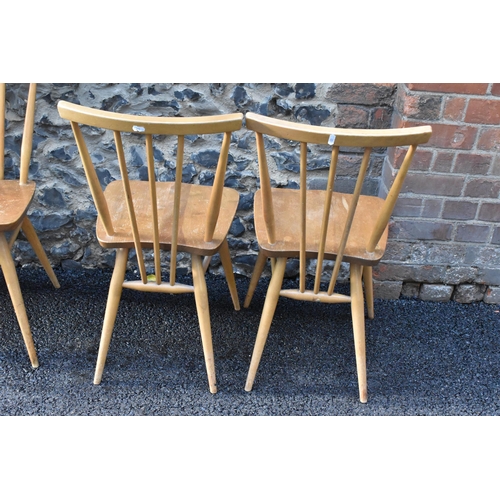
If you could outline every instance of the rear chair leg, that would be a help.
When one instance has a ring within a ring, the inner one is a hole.
[[[17,274],[8,243],[4,233],[0,233],[0,263],[9,292],[16,315],[27,350],[33,368],[37,368],[39,365],[37,356],[32,336],[24,303],[19,283]]]
[[[233,303],[234,309],[238,311],[240,310],[240,306],[232,264],[227,240],[225,239],[219,250],[219,253],[224,270],[226,279]]]
[[[372,319],[374,318],[374,302],[373,287],[372,266],[363,266],[363,279],[365,291],[366,298],[367,312],[369,318]]]
[[[264,252],[260,251],[259,252],[252,274],[249,286],[246,297],[244,303],[244,308],[248,308],[251,302],[256,287],[264,269],[265,265],[267,261],[267,257],[262,253]]]
[[[39,260],[47,274],[52,283],[55,288],[60,288],[60,285],[48,259],[46,254],[42,246],[34,228],[28,217],[25,217],[22,224],[21,228],[24,234],[28,240],[35,252]]]

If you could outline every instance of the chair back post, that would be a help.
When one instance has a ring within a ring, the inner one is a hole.
[[[28,180],[29,169],[32,152],[32,145],[34,129],[35,106],[37,83],[30,83],[24,125],[21,149],[20,168],[20,184],[27,184]]]
[[[222,193],[224,185],[226,171],[231,137],[231,132],[225,132],[219,158],[211,196],[208,209],[205,236],[204,238],[207,243],[212,240],[219,215],[221,204]]]
[[[367,249],[369,252],[373,252],[381,237],[388,223],[396,203],[404,181],[412,161],[415,152],[417,148],[416,144],[410,145],[397,175],[390,189],[368,243]]]
[[[78,123],[71,121],[71,126],[80,154],[85,173],[94,202],[106,230],[110,234],[114,234],[114,229],[112,225],[110,213],[94,166],[87,148],[82,132]]]
[[[268,239],[271,244],[275,243],[276,239],[275,232],[275,222],[270,177],[268,167],[263,135],[262,133],[255,131],[258,157],[259,168],[260,186],[262,194],[264,217]]]
[[[0,83],[0,180],[3,180],[4,176],[4,159],[5,123],[5,105],[6,83]]]

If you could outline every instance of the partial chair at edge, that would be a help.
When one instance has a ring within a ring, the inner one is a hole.
[[[34,368],[38,367],[38,360],[27,315],[11,251],[18,234],[21,230],[34,250],[52,283],[54,287],[59,288],[59,283],[36,233],[27,215],[31,203],[35,193],[36,184],[28,179],[28,175],[31,156],[34,124],[36,93],[36,84],[32,83],[29,87],[20,157],[20,172],[19,179],[4,179],[6,89],[6,84],[2,83],[0,87],[0,230],[0,264],[11,298],[31,363]]]
[[[353,329],[360,402],[367,402],[367,387],[363,282],[365,288],[368,317],[374,318],[372,269],[383,257],[387,241],[389,220],[417,146],[428,141],[432,133],[430,126],[397,129],[375,130],[341,129],[302,124],[246,113],[246,127],[256,133],[260,180],[260,188],[254,197],[254,215],[256,236],[259,244],[259,252],[244,305],[248,307],[267,260],[271,259],[272,277],[268,288],[245,387],[248,392],[252,389],[279,297],[285,297],[297,300],[330,303],[350,303]],[[300,146],[300,189],[272,188],[265,148],[265,136],[292,141]],[[364,179],[370,164],[370,158],[373,148],[408,147],[404,160],[385,199],[361,194]],[[311,145],[321,144],[323,150],[331,145],[331,157],[328,177],[325,190],[307,189],[307,153]],[[338,159],[343,153],[353,155],[354,148],[358,148],[360,164],[356,183],[352,194],[334,191]],[[288,258],[299,258],[299,290],[281,289]],[[335,293],[334,289],[343,260],[350,264],[350,295]],[[306,289],[306,262],[310,259],[317,259],[313,289]],[[321,290],[324,261],[335,261],[327,290]]]

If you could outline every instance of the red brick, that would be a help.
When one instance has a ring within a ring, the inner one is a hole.
[[[434,198],[425,198],[424,202],[421,216],[427,218],[438,218],[443,204],[443,200]]]
[[[473,147],[477,134],[477,128],[473,127],[442,124],[432,124],[432,128],[433,132],[429,142],[421,147],[435,147],[451,149],[457,149],[468,150]],[[407,127],[421,125],[422,123],[407,121],[406,124]]]
[[[326,93],[326,97],[334,102],[350,104],[375,105],[379,106],[382,104],[391,105],[396,84],[390,83],[351,83],[347,84],[337,83],[331,86]]]
[[[473,220],[476,215],[478,203],[474,203],[460,200],[461,201],[447,200],[446,199],[442,215],[442,219],[463,220]]]
[[[487,174],[491,164],[492,160],[492,155],[485,155],[469,153],[457,153],[457,160],[453,172],[456,173],[467,173],[477,175],[483,175]]]
[[[339,104],[338,109],[337,126],[343,128],[364,128],[368,127],[369,123],[369,117],[370,117],[368,109],[364,107],[352,105],[347,105]]]
[[[427,150],[420,148],[414,154],[410,168],[413,171],[428,171],[431,165],[433,153],[431,150]],[[408,148],[404,148],[396,147],[390,156],[392,167],[399,169],[403,162]]]
[[[459,196],[461,193],[464,181],[464,176],[442,175],[436,175],[425,173],[416,173],[410,172],[407,176],[403,185],[402,192],[411,192],[417,194],[424,194],[442,196]]]
[[[397,103],[397,107],[401,114],[406,117],[421,120],[427,120],[434,121],[439,119],[440,117],[442,102],[442,97],[438,96],[425,94],[407,95],[400,94],[396,102]]]
[[[408,83],[407,85],[410,90],[423,91],[446,93],[472,94],[483,95],[486,93],[488,87],[488,83]]]
[[[451,97],[446,100],[443,116],[445,120],[457,121],[462,119],[463,114],[465,107],[466,99],[461,97]]]
[[[491,94],[495,96],[500,96],[500,83],[494,83],[492,86]]]
[[[370,123],[370,127],[378,129],[385,128],[391,128],[392,109],[388,108],[381,107],[374,110],[372,116]]]
[[[500,181],[494,181],[491,179],[486,177],[484,178],[475,178],[468,181],[465,191],[464,196],[470,197],[487,198],[497,198],[500,192]]]
[[[496,128],[492,129],[483,129],[480,133],[479,141],[477,145],[478,149],[486,151],[495,151],[500,152],[500,128]]]
[[[411,198],[399,197],[394,208],[393,215],[397,217],[419,217],[420,215],[422,204],[422,200],[418,198]]]
[[[489,234],[490,230],[490,226],[481,225],[473,224],[464,224],[458,226],[455,241],[464,242],[472,242],[483,243],[487,241]]]
[[[478,215],[478,219],[483,221],[500,222],[500,203],[483,203],[481,207]]]
[[[469,123],[491,124],[493,125],[500,124],[500,100],[484,99],[471,99],[468,104],[465,121]]]
[[[434,161],[434,166],[433,164],[432,170],[436,172],[451,172],[454,158],[456,153],[452,152],[438,152]]]
[[[420,240],[450,240],[453,226],[451,223],[425,221],[417,220],[399,220],[392,223],[391,228],[391,237],[399,239]]]

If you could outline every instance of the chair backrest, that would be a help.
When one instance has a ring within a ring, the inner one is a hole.
[[[243,115],[240,113],[225,115],[197,117],[162,117],[140,116],[103,111],[74,104],[61,100],[57,105],[60,116],[70,121],[80,154],[93,199],[106,232],[112,236],[115,232],[107,201],[101,186],[82,131],[81,125],[109,130],[113,132],[114,140],[131,228],[142,282],[146,284],[148,280],[142,248],[152,248],[141,240],[126,160],[124,145],[124,138],[129,134],[144,136],[152,219],[155,272],[155,282],[161,284],[161,273],[157,186],[153,141],[162,136],[177,136],[177,146],[171,242],[170,248],[171,256],[170,261],[175,265],[177,254],[177,245],[179,233],[179,218],[181,203],[181,192],[183,169],[185,136],[208,134],[224,134],[209,204],[206,214],[204,241],[208,243],[212,240],[219,216],[230,142],[232,132],[241,129]],[[170,286],[175,284],[176,270],[173,264],[170,270]]]
[[[285,121],[251,113],[246,113],[246,127],[256,132],[256,137],[264,217],[269,243],[275,243],[275,217],[271,184],[263,136],[266,135],[300,143],[300,248],[299,253],[300,291],[304,293],[306,280],[307,186],[306,174],[308,144],[330,145],[332,149],[324,203],[319,241],[317,251],[317,264],[315,276],[314,293],[318,293],[320,285],[333,193],[340,148],[361,148],[361,162],[350,204],[346,206],[347,214],[343,228],[328,291],[331,296],[337,279],[363,185],[370,162],[370,157],[373,149],[401,146],[409,146],[402,164],[395,178],[374,225],[366,230],[372,231],[367,241],[366,252],[373,252],[386,228],[409,168],[417,146],[428,141],[432,133],[430,126],[395,129],[344,129],[309,125]]]
[[[30,161],[32,150],[32,145],[34,126],[35,107],[36,95],[36,89],[37,85],[31,82],[29,89],[24,124],[24,128],[21,147],[20,162],[20,174],[19,178],[20,184],[26,184],[28,181],[28,176]],[[0,180],[4,180],[5,127],[6,101],[6,83],[0,83],[0,173]]]

